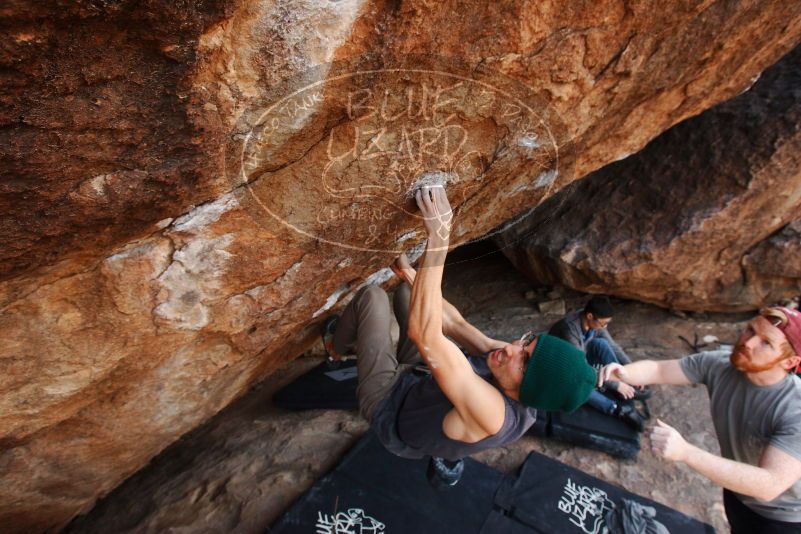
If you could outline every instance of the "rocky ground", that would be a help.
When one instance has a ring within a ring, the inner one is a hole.
[[[356,412],[320,410],[293,414],[270,405],[273,392],[322,360],[320,345],[291,363],[202,426],[178,440],[67,528],[70,533],[144,532],[198,533],[203,532],[263,532],[317,479],[325,474],[368,428]],[[664,462],[649,453],[647,438],[643,440],[643,450],[636,461],[621,461],[608,455],[537,438],[525,438],[512,445],[478,454],[475,458],[507,473],[517,469],[530,451],[535,450],[618,485],[712,524],[718,532],[728,532],[719,489],[684,466]],[[452,255],[446,274],[445,294],[473,323],[499,339],[512,339],[529,329],[546,329],[559,315],[540,313],[538,304],[549,300],[558,309],[562,299],[568,310],[582,305],[585,295],[552,288],[532,288],[499,252],[474,246]],[[674,358],[691,352],[679,335],[691,341],[713,335],[723,343],[732,343],[747,314],[683,314],[629,301],[615,301],[619,311],[609,330],[633,358]],[[650,404],[653,415],[676,427],[690,442],[717,453],[717,446],[708,412],[708,401],[704,387],[658,388]]]

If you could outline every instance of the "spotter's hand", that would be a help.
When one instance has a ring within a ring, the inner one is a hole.
[[[617,380],[625,382],[627,377],[627,374],[623,366],[617,363],[613,363],[602,367],[598,374],[598,379],[597,386],[600,387],[606,382],[612,380]]]
[[[447,198],[447,195],[443,186],[439,185],[425,186],[418,190],[415,195],[416,201],[424,220],[424,224],[430,240],[436,237],[445,242],[449,239],[451,227],[453,219],[453,212]]]
[[[683,461],[686,457],[689,445],[677,430],[658,419],[657,424],[652,430],[650,437],[652,453],[672,461]]]

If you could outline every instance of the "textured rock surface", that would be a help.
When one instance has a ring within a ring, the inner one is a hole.
[[[513,262],[534,279],[596,293],[605,292],[680,309],[697,310],[750,310],[801,294],[801,240],[799,232],[801,200],[801,49],[796,49],[764,73],[751,90],[665,132],[637,154],[598,171],[539,205],[533,213],[498,239]]]
[[[785,293],[795,285],[797,296],[801,296],[801,219],[797,219],[786,226],[780,231],[752,248],[743,258],[743,269],[747,274],[748,285],[756,287],[763,294],[779,295]]]
[[[449,188],[459,208],[457,235],[463,240],[481,235],[580,176],[640,148],[663,129],[749,87],[756,75],[799,42],[801,9],[785,2],[685,2],[663,11],[657,3],[589,2],[564,8],[561,3],[478,2],[468,7],[448,3],[329,1],[130,2],[7,2],[0,10],[0,22],[7,37],[0,52],[2,96],[0,115],[0,278],[0,524],[12,531],[35,531],[59,527],[148,461],[155,453],[212,415],[309,344],[317,317],[342,301],[364,280],[382,281],[392,251],[415,242],[418,222],[403,211],[405,190],[421,170],[452,170],[460,177]],[[265,115],[270,105],[314,80],[367,66],[404,64],[435,66],[441,74],[384,72],[341,77],[317,91],[302,92]],[[483,93],[471,78],[442,95],[442,69],[497,83]],[[497,86],[508,86],[525,94],[503,93],[506,104],[529,103],[540,122],[506,108]],[[433,53],[461,58],[458,63],[412,56]],[[415,103],[399,123],[407,99],[424,94],[428,100]],[[334,60],[343,64],[304,75],[309,67]],[[382,107],[383,89],[391,89],[389,107]],[[496,70],[527,84],[511,85]],[[353,60],[371,51],[370,61]],[[453,15],[470,10],[468,20]]]
[[[0,280],[84,251],[92,255],[150,229],[155,222],[180,212],[196,201],[213,197],[222,192],[213,179],[217,170],[207,149],[216,141],[213,129],[203,127],[200,105],[190,104],[192,90],[187,78],[198,58],[197,41],[206,30],[224,18],[224,2],[89,2],[26,2],[13,0],[0,7],[0,25],[6,38],[0,53],[2,96],[0,103],[0,214],[0,240]]]
[[[356,412],[322,411],[291,413],[270,406],[272,392],[320,360],[320,343],[311,355],[291,362],[227,409],[156,457],[151,464],[121,485],[84,517],[80,517],[68,528],[68,533],[161,532],[172,530],[251,533],[262,532],[314,482],[330,469],[367,428]],[[528,437],[506,447],[483,452],[475,458],[507,473],[514,472],[533,449],[637,493],[647,496],[713,525],[718,533],[728,532],[719,488],[683,466],[662,461],[647,451],[648,440],[643,440],[643,450],[635,461],[621,461],[608,455],[547,440]],[[529,329],[545,329],[560,317],[537,313],[537,303],[523,298],[529,283],[498,253],[473,261],[456,263],[446,270],[445,295],[467,314],[468,319],[501,339],[513,339]],[[713,334],[725,342],[733,341],[744,314],[719,314],[681,319],[653,306],[631,302],[615,302],[620,312],[609,329],[635,359],[679,357],[688,349],[676,336],[692,339]],[[708,410],[708,399],[704,387],[669,388],[660,386],[650,404],[654,415],[677,427],[689,441],[715,453],[718,449]],[[569,308],[579,307],[588,297],[573,293],[565,295]],[[477,256],[475,252],[461,259]]]

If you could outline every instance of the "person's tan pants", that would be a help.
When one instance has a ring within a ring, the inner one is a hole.
[[[370,422],[377,405],[391,390],[401,373],[422,362],[421,358],[416,346],[407,336],[407,326],[409,309],[410,289],[404,282],[396,289],[393,301],[394,312],[400,328],[400,333],[397,350],[393,347],[391,336],[391,314],[388,295],[381,287],[372,285],[361,288],[344,310],[338,323],[333,339],[334,350],[341,355],[353,352],[357,355],[358,385],[357,392],[361,414]]]

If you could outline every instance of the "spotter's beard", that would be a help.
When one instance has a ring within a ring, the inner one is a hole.
[[[743,344],[738,342],[735,346],[730,356],[730,363],[737,369],[746,373],[757,373],[771,369],[778,363],[786,357],[781,355],[773,360],[762,365],[754,364],[751,360],[750,350]]]

